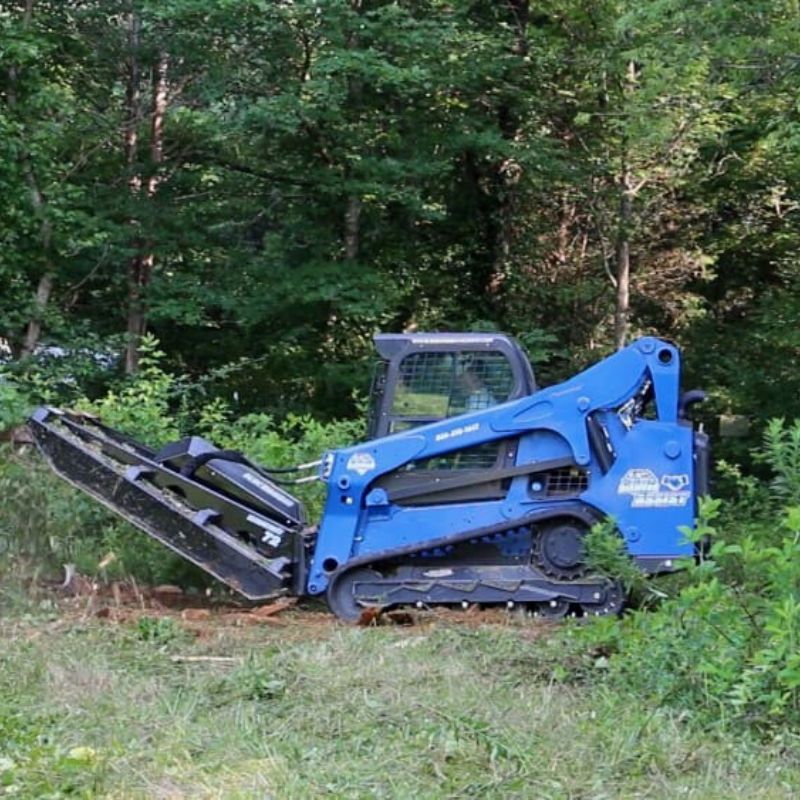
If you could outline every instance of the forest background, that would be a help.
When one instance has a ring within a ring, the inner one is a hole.
[[[758,422],[800,411],[798,253],[800,249],[800,13],[796,0],[740,2],[600,2],[312,0],[5,0],[0,6],[0,325],[7,395],[12,378],[28,397],[66,402],[85,394],[97,397],[138,369],[142,335],[155,334],[189,404],[221,396],[234,412],[307,413],[323,419],[353,416],[368,386],[375,330],[504,330],[521,338],[545,384],[565,377],[640,333],[655,333],[678,341],[686,351],[687,382],[710,391],[709,422],[721,414],[743,414]]]

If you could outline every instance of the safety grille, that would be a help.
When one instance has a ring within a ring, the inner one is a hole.
[[[429,417],[442,418],[484,409],[506,401],[513,389],[514,377],[510,363],[501,352],[470,351],[466,352],[423,352],[410,354],[400,363],[398,384],[391,413],[395,416],[406,417]]]
[[[588,489],[588,471],[575,467],[565,467],[533,475],[531,479],[531,490],[538,494],[542,493],[548,497],[569,497],[578,495]]]

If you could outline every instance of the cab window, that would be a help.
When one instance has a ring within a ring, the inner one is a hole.
[[[443,418],[485,409],[506,401],[514,388],[514,376],[510,363],[501,352],[423,352],[410,354],[400,363],[399,376],[391,411],[392,417],[419,418]]]

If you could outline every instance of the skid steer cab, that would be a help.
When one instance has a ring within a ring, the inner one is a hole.
[[[526,355],[516,340],[505,335],[436,333],[432,334],[379,334],[374,337],[377,352],[381,359],[375,367],[370,395],[369,438],[377,438],[450,417],[487,408],[514,399],[532,394],[535,390],[534,373]]]
[[[39,408],[28,422],[39,447],[57,473],[154,538],[254,602],[286,594],[324,596],[335,615],[354,621],[369,607],[486,604],[520,605],[548,617],[618,613],[626,599],[621,584],[591,570],[584,555],[584,537],[595,523],[611,519],[632,560],[648,575],[672,571],[695,550],[680,530],[693,524],[698,497],[708,490],[709,441],[688,419],[689,406],[703,398],[702,392],[680,392],[680,353],[672,343],[655,338],[643,338],[560,384],[538,389],[528,359],[515,339],[499,334],[380,334],[374,338],[380,360],[373,377],[367,441],[324,453],[319,461],[290,468],[255,464],[239,452],[223,451],[197,436],[183,439],[157,451],[103,425],[100,420],[47,407]],[[289,492],[293,483],[322,480],[327,493],[322,520],[310,525],[301,502]]]

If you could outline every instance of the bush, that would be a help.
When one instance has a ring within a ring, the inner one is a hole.
[[[0,563],[10,564],[23,562],[36,563],[43,566],[72,561],[80,542],[107,523],[111,517],[107,511],[86,496],[78,493],[54,475],[37,457],[14,453],[10,446],[0,448],[0,557]]]
[[[154,447],[158,447],[180,437],[180,414],[173,411],[174,400],[179,379],[162,370],[161,364],[164,354],[159,350],[157,340],[146,336],[141,345],[140,368],[139,373],[116,390],[110,390],[101,399],[91,402],[84,400],[78,402],[77,406],[100,416],[105,424],[129,434]]]
[[[34,453],[16,453],[8,446],[0,449],[0,579],[8,589],[12,578],[17,582],[41,574],[60,575],[63,564],[74,564],[80,573],[105,579],[117,579],[132,576],[146,584],[173,582],[201,586],[207,583],[197,569],[126,523],[88,496],[74,489],[58,477]]]
[[[741,719],[766,727],[780,723],[800,723],[800,505],[800,422],[790,427],[774,422],[768,429],[762,457],[775,473],[770,504],[757,505],[744,515],[734,502],[727,508],[719,501],[705,501],[695,530],[685,532],[695,538],[710,534],[714,542],[708,556],[688,565],[683,586],[654,611],[635,611],[618,620],[608,620],[579,632],[595,648],[610,652],[608,679],[652,696],[660,703],[674,703],[710,720]]]
[[[9,379],[0,374],[0,432],[23,423],[29,409],[29,401],[22,391]]]

